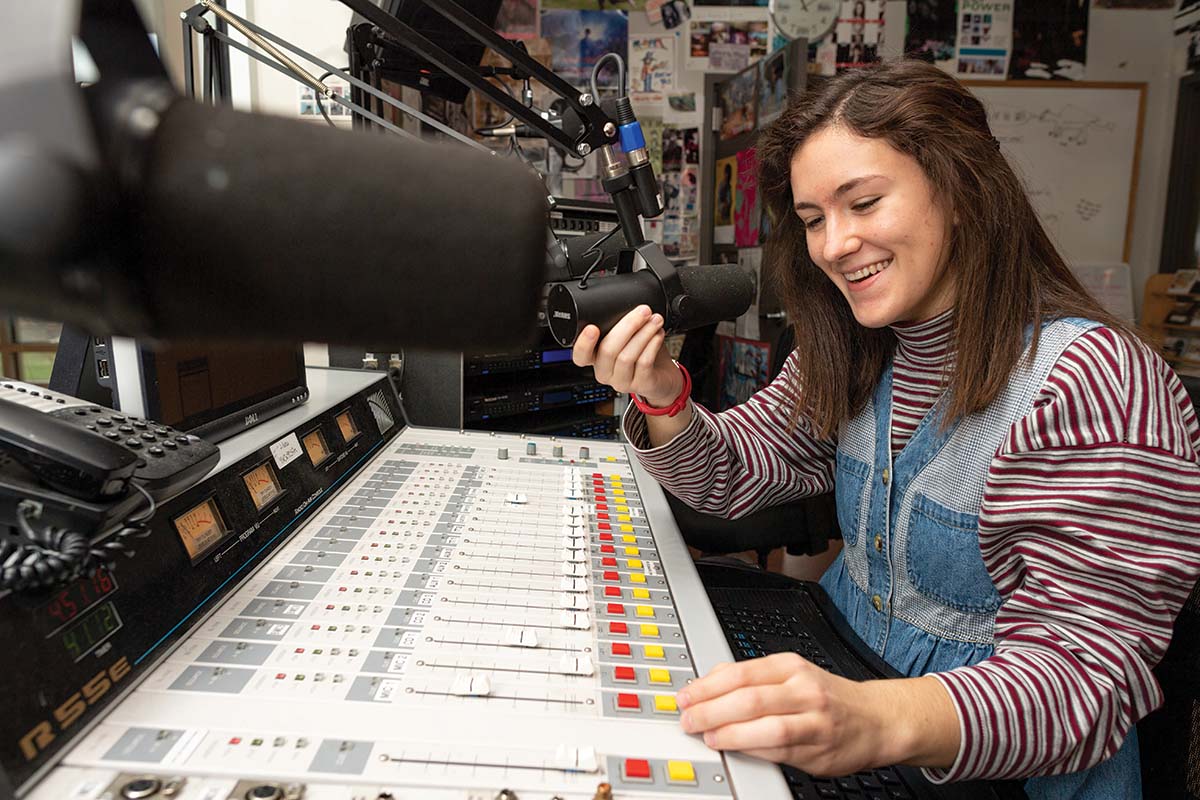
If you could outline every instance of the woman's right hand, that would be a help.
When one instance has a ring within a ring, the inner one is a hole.
[[[580,366],[593,366],[597,382],[611,386],[618,392],[635,393],[652,407],[666,407],[672,404],[683,390],[684,382],[682,374],[663,346],[665,335],[662,316],[651,312],[650,306],[642,305],[628,312],[602,340],[596,325],[588,325],[579,334],[573,347],[573,362]]]

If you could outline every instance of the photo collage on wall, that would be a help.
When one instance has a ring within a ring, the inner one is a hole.
[[[720,323],[717,328],[721,358],[718,383],[719,405],[724,409],[743,401],[769,382],[771,342],[763,339],[764,332],[760,326],[759,306],[762,281],[762,242],[767,232],[757,182],[758,170],[756,136],[785,111],[792,68],[808,69],[801,56],[791,65],[791,51],[784,48],[716,85],[716,103],[720,112],[714,122],[717,147],[712,180],[714,224],[714,259],[719,263],[736,263],[749,274],[755,288],[751,307],[737,319]]]
[[[661,244],[664,254],[671,258],[686,259],[695,256],[699,249],[699,129],[664,125],[662,129],[662,169],[660,173],[664,211],[661,233]]]

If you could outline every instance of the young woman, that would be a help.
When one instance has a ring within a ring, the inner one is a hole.
[[[719,667],[680,692],[681,724],[716,749],[735,749],[828,776],[895,762],[923,766],[931,779],[1023,778],[1030,798],[1140,798],[1135,723],[1163,701],[1151,670],[1166,650],[1175,617],[1200,573],[1200,430],[1191,404],[1175,375],[1136,334],[1091,299],[1058,255],[994,138],[979,100],[941,70],[919,62],[895,62],[842,75],[790,107],[760,139],[761,188],[773,225],[765,256],[781,282],[798,344],[779,378],[740,407],[716,416],[681,397],[686,377],[663,351],[662,321],[645,307],[633,310],[601,342],[594,326],[580,335],[573,357],[603,381],[636,398],[624,426],[645,467],[676,495],[702,511],[733,516],[834,488],[845,546],[821,582],[865,643],[909,678],[854,684],[788,653]]]

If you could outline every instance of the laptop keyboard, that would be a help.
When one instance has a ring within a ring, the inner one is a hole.
[[[783,652],[795,652],[811,662],[833,673],[856,679],[867,676],[857,669],[847,669],[835,662],[811,632],[814,615],[820,617],[816,609],[794,608],[781,609],[752,608],[730,604],[717,604],[714,597],[714,607],[736,659],[743,660]],[[816,778],[794,768],[785,766],[781,769],[795,800],[915,800],[919,797],[896,770],[889,768],[870,770],[835,779]]]

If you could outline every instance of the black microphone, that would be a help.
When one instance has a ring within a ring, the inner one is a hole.
[[[590,280],[583,286],[574,281],[558,283],[549,290],[546,313],[551,334],[562,347],[571,347],[580,332],[588,324],[597,324],[603,337],[622,317],[635,307],[644,304],[664,317],[664,328],[668,334],[689,330],[740,316],[750,307],[755,295],[755,281],[749,272],[735,264],[714,265],[675,267],[681,292],[671,296],[655,273],[648,269]]]
[[[68,248],[0,246],[0,297],[23,312],[78,323],[93,332],[147,337],[311,341],[360,345],[385,341],[448,350],[526,346],[536,335],[538,305],[545,271],[548,194],[542,181],[524,164],[458,145],[417,142],[196,103],[179,97],[160,79],[140,78],[108,83],[88,99],[104,166],[89,175],[95,185],[107,185],[100,204],[84,204],[75,226],[90,233]],[[5,161],[29,155],[11,149],[0,151],[0,174]],[[79,189],[66,178],[53,184],[66,192]],[[53,171],[53,158],[40,171]]]
[[[456,145],[411,142],[367,133],[339,131],[301,122],[177,100],[171,105],[150,142],[134,227],[143,236],[142,273],[157,335],[165,336],[266,336],[344,343],[386,341],[451,349],[514,346],[530,342],[536,330],[536,308],[544,272],[547,190],[526,165]]]
[[[547,281],[564,281],[573,278],[580,278],[587,274],[601,274],[631,271],[633,251],[629,250],[619,228],[607,232],[563,237],[555,240],[548,249]]]

